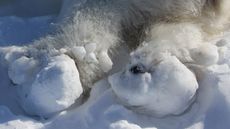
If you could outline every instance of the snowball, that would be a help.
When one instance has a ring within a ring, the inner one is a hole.
[[[136,111],[141,113],[150,114],[157,117],[161,117],[166,115],[175,114],[179,114],[185,111],[190,105],[193,101],[195,95],[198,88],[198,84],[195,75],[184,65],[174,56],[170,56],[162,58],[161,62],[151,66],[144,65],[145,62],[139,62],[145,71],[137,72],[142,69],[136,69],[134,74],[129,66],[125,71],[119,72],[109,77],[109,81],[115,93],[122,103],[132,109]],[[152,69],[148,71],[147,69]]]
[[[208,66],[215,64],[218,62],[219,58],[218,48],[214,45],[206,43],[207,44],[203,44],[201,47],[194,49],[191,50],[191,56],[193,60],[194,60],[196,64]]]
[[[9,65],[9,68],[8,73],[9,77],[12,81],[13,83],[18,84],[19,84],[19,85],[24,83],[28,80],[30,80],[34,73],[35,73],[36,69],[38,66],[38,62],[32,58],[27,58],[29,57],[22,56],[22,57],[16,60]]]
[[[26,112],[32,115],[36,115],[40,116],[49,117],[49,115],[53,115],[55,113],[63,110],[71,106],[80,95],[82,94],[83,90],[80,82],[79,75],[78,71],[73,60],[68,57],[69,56],[63,55],[59,55],[61,56],[51,57],[47,64],[37,75],[34,81],[28,91],[23,91],[23,89],[19,90],[19,94],[21,98],[20,103]]]
[[[91,53],[95,51],[96,49],[96,43],[90,43],[85,45],[85,50],[86,48],[87,53]]]
[[[109,54],[105,51],[104,51],[100,52],[100,54],[98,56],[99,63],[101,67],[104,72],[108,72],[111,68],[112,69],[113,62],[112,61],[108,55]]]
[[[79,60],[83,60],[86,54],[86,51],[84,47],[80,46],[74,46],[71,51],[72,51],[73,54],[75,58]]]

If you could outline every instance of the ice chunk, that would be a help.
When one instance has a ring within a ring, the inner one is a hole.
[[[69,51],[65,48],[61,48],[59,51],[63,54],[67,53]]]
[[[107,51],[104,51],[100,52],[100,54],[98,56],[99,63],[101,67],[104,72],[108,72],[111,68],[112,70],[112,67],[113,63],[108,54]]]
[[[86,62],[91,63],[98,63],[98,61],[96,55],[94,53],[90,53],[86,55],[85,60]]]
[[[40,116],[49,117],[49,115],[53,115],[55,113],[63,110],[67,108],[73,104],[78,97],[82,94],[83,90],[79,78],[79,74],[74,61],[67,56],[65,55],[59,55],[61,56],[51,57],[48,63],[37,75],[35,79],[35,80],[30,88],[28,88],[28,91],[23,91],[24,89],[19,90],[19,94],[21,99],[20,101],[22,106],[26,112],[32,115],[36,115]]]
[[[184,65],[174,56],[167,56],[169,57],[164,57],[161,61],[156,64],[152,66],[145,65],[145,62],[139,62],[133,66],[129,67],[124,71],[119,72],[109,77],[109,81],[115,93],[123,104],[141,113],[142,113],[159,117],[172,114],[179,114],[185,111],[190,105],[193,101],[193,98],[198,88],[198,84],[195,75]]]
[[[85,50],[86,48],[87,53],[91,53],[95,51],[96,49],[96,43],[90,43],[85,45]]]
[[[86,51],[84,47],[82,46],[74,46],[71,51],[72,51],[72,52],[76,59],[81,60],[83,60],[86,54]]]
[[[38,67],[38,62],[32,58],[29,58],[25,56],[22,56],[22,57],[16,60],[12,63],[9,66],[8,74],[10,79],[14,82],[12,83],[19,84],[19,85],[25,83],[26,81],[31,79],[31,75],[32,77],[34,73],[35,72],[37,67]]]

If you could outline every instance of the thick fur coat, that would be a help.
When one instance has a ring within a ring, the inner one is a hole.
[[[230,0],[66,0],[64,3],[56,22],[57,26],[57,31],[53,34],[43,38],[35,42],[32,47],[36,46],[39,51],[43,50],[49,53],[51,56],[56,54],[53,49],[60,51],[61,47],[67,49],[67,54],[74,58],[72,53],[68,50],[75,46],[84,46],[91,43],[96,43],[96,49],[94,53],[99,63],[94,63],[83,60],[74,59],[79,70],[82,84],[86,87],[92,86],[94,82],[98,80],[104,76],[106,72],[101,68],[100,63],[101,58],[100,53],[103,52],[110,53],[110,57],[113,57],[115,53],[120,51],[118,46],[126,46],[127,53],[138,48],[144,42],[148,39],[148,41],[156,38],[163,39],[165,35],[159,35],[159,33],[163,33],[178,29],[177,27],[181,28],[180,23],[188,23],[188,26],[194,25],[199,29],[197,29],[202,35],[198,38],[205,39],[204,37],[210,37],[220,32],[226,27],[229,18],[230,4]],[[178,24],[176,26],[172,27],[174,24]],[[173,34],[173,38],[177,34]],[[182,25],[187,26],[187,24]]]

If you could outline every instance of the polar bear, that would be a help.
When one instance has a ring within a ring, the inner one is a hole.
[[[202,34],[199,27],[193,24],[180,22],[182,23],[167,24],[154,26],[149,33],[150,37],[146,38],[146,41],[130,54],[130,62],[122,70],[109,76],[109,82],[120,103],[136,112],[157,117],[163,117],[171,115],[180,115],[187,111],[189,107],[193,104],[196,98],[200,82],[197,80],[199,76],[192,71],[188,66],[193,65],[207,67],[217,63],[219,56],[217,46],[209,43],[203,43]]]
[[[131,63],[127,68],[134,68],[130,71],[137,73],[142,72],[142,67],[136,66],[133,62],[142,55],[149,60],[138,60],[147,63],[146,61],[153,61],[153,64],[158,64],[160,55],[168,51],[173,56],[166,59],[166,64],[173,63],[175,67],[182,68],[182,72],[186,75],[189,75],[188,80],[192,80],[196,80],[194,75],[184,67],[180,67],[182,63],[189,61],[195,61],[203,65],[209,65],[215,63],[218,58],[216,53],[209,54],[209,49],[203,53],[202,44],[206,37],[211,37],[224,29],[228,23],[229,15],[228,15],[230,4],[229,0],[124,0],[65,0],[59,15],[55,23],[56,28],[53,33],[35,41],[32,45],[27,46],[23,52],[19,52],[21,56],[31,59],[39,65],[41,69],[45,69],[47,65],[52,64],[51,59],[68,54],[68,61],[73,59],[78,69],[81,83],[78,88],[81,89],[81,84],[86,92],[97,81],[105,76],[111,68],[117,67],[113,65],[120,61],[113,60],[123,49],[127,55],[133,50],[137,50],[131,57]],[[185,91],[190,92],[189,100],[187,97],[181,104],[179,97],[177,103],[181,108],[192,102],[193,97],[197,88],[197,82],[191,84],[192,89],[181,89],[181,95]],[[20,59],[19,53],[17,55],[18,59],[13,58],[9,58],[9,64]],[[203,58],[199,59],[194,58],[197,54],[209,60],[202,63]],[[181,113],[176,109],[166,111],[166,114],[174,112]],[[26,69],[23,71],[28,71],[36,76],[36,72]],[[18,72],[17,66],[10,73]],[[210,48],[216,50],[215,46],[209,44]],[[177,74],[177,71],[170,70],[174,73]],[[110,79],[113,84],[115,79]],[[164,111],[163,113],[157,115],[165,115]],[[183,39],[178,38],[178,34]],[[179,85],[183,82],[178,81]],[[46,65],[42,62],[48,62]],[[182,86],[175,84],[174,86]],[[150,85],[155,84],[150,82]],[[115,89],[116,86],[111,86]],[[15,82],[13,78],[10,79]],[[163,72],[162,74],[168,73]]]
[[[140,0],[129,0],[125,1],[121,0],[111,0],[107,1],[101,0],[66,0],[63,4],[60,14],[57,19],[57,33],[50,35],[35,42],[31,47],[35,47],[39,50],[46,50],[50,54],[53,49],[64,52],[74,58],[80,73],[82,83],[84,87],[91,87],[93,83],[103,77],[112,67],[113,62],[110,60],[117,51],[119,53],[119,46],[126,46],[127,52],[128,54],[132,50],[134,50],[145,41],[149,34],[147,34],[148,29],[154,26],[163,26],[167,24],[173,25],[175,23],[186,22],[190,22],[198,27],[203,34],[212,35],[213,32],[224,29],[224,25],[227,23],[229,16],[227,13],[229,10],[230,2],[227,0]],[[152,32],[150,37],[154,37],[156,33]],[[167,31],[166,27],[163,29]]]

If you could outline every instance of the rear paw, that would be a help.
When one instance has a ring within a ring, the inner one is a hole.
[[[49,117],[61,111],[66,109],[72,105],[79,98],[83,91],[83,88],[80,81],[78,70],[75,65],[74,61],[68,56],[63,54],[53,57],[49,57],[45,60],[38,60],[24,56],[21,57],[9,64],[9,68],[8,73],[10,79],[15,86],[19,86],[17,88],[18,99],[20,106],[24,109],[27,114],[45,117]]]

